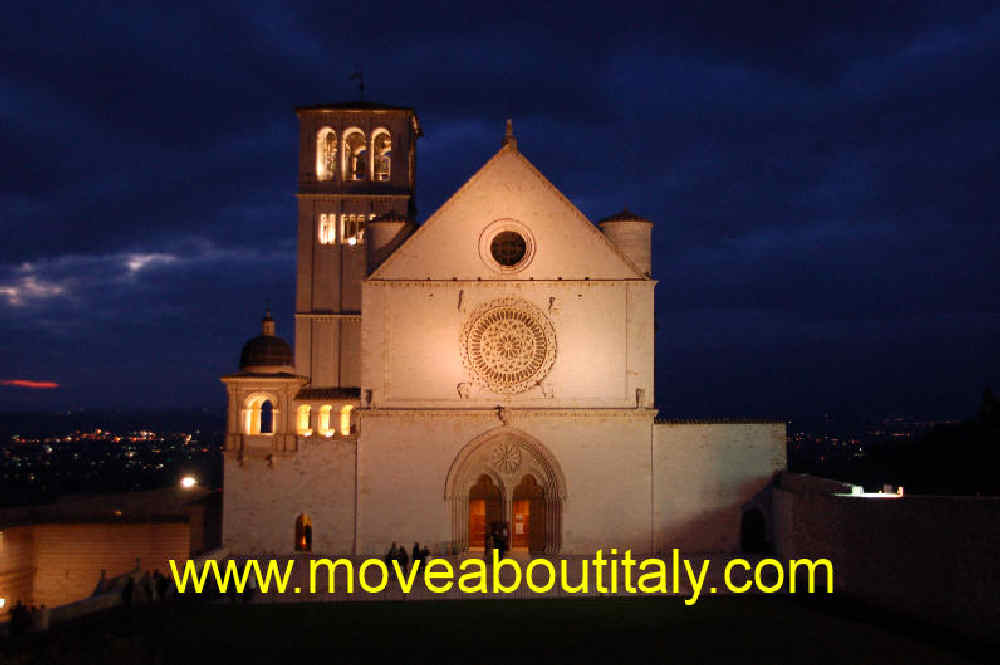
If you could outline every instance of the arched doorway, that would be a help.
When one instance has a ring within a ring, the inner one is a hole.
[[[492,520],[504,523],[510,536],[510,545],[548,554],[559,553],[562,540],[562,509],[567,496],[565,478],[557,461],[547,448],[526,432],[507,426],[500,426],[476,438],[461,449],[452,464],[445,482],[444,495],[451,513],[453,546],[459,551],[483,548],[486,528]],[[487,496],[499,504],[499,517],[495,519],[489,511],[498,510],[486,502]],[[522,534],[516,533],[518,521],[522,526]]]
[[[513,491],[512,506],[511,546],[515,549],[526,549],[532,552],[541,552],[545,550],[546,523],[546,504],[543,489],[531,474],[527,474]]]
[[[301,551],[310,552],[312,541],[312,524],[309,516],[303,513],[298,516],[295,523],[295,536],[294,547],[295,551]]]
[[[469,489],[468,508],[468,543],[470,548],[475,549],[484,548],[487,534],[493,523],[502,521],[503,513],[503,497],[500,489],[487,474],[481,474],[476,484]]]
[[[740,539],[742,552],[751,553],[767,553],[769,549],[767,540],[766,523],[763,513],[757,508],[753,507],[743,513],[741,521]]]

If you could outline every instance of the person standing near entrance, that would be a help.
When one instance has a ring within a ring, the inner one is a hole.
[[[499,551],[499,558],[503,558],[508,548],[508,543],[509,531],[506,523],[502,523],[499,529],[499,533],[497,539],[497,548]]]

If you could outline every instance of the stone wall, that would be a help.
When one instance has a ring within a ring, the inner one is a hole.
[[[137,558],[143,571],[158,569],[163,573],[169,572],[168,560],[186,561],[190,553],[189,527],[186,521],[176,522],[63,524],[35,525],[36,555],[36,572],[34,602],[52,607],[84,598],[92,593],[102,570],[106,570],[108,578],[117,576],[135,568]]]
[[[5,602],[5,607],[0,614],[7,612],[19,600],[29,604],[34,595],[35,549],[33,526],[13,526],[0,529],[0,596]]]
[[[359,533],[362,553],[383,553],[391,540],[410,544],[416,540],[440,550],[450,546],[454,528],[467,528],[445,499],[446,482],[463,449],[480,441],[526,441],[527,450],[540,449],[555,461],[564,480],[565,500],[561,502],[561,553],[593,553],[596,549],[612,547],[649,551],[650,497],[649,447],[652,410],[621,410],[540,411],[510,409],[504,414],[507,424],[500,423],[496,410],[395,413],[362,412],[363,446],[359,462],[361,473]],[[494,472],[506,495],[522,480],[526,470],[520,467],[510,473]],[[466,486],[457,490],[458,495],[469,492]],[[485,464],[480,471],[494,473]]]
[[[159,569],[163,573],[169,572],[168,560],[187,561],[190,549],[190,532],[186,520],[136,523],[85,522],[40,524],[12,527],[4,530],[5,543],[0,559],[0,594],[12,604],[20,599],[27,604],[46,605],[51,608],[85,598],[93,592],[103,569],[109,578],[134,570],[137,557],[143,570]]]
[[[226,453],[224,463],[223,546],[235,552],[246,554],[273,552],[287,553],[293,549],[296,519],[301,514],[307,514],[312,522],[312,551],[320,553],[348,553],[352,551],[354,540],[355,488],[355,460],[356,438],[331,438],[299,438],[297,453],[273,455],[270,460],[257,456],[247,456],[242,465],[234,454]]]
[[[1000,559],[1000,498],[906,496],[901,499],[839,496],[810,491],[801,481],[785,483],[784,479],[774,490],[772,518],[776,549],[782,558],[825,557],[833,561],[835,593],[844,593],[870,603],[974,634],[986,634],[1000,624],[1000,578],[997,574],[997,563]]]
[[[741,511],[785,467],[785,427],[783,423],[652,423],[654,411],[643,409],[515,409],[360,410],[362,435],[356,448],[354,438],[300,439],[298,453],[265,458],[249,456],[240,464],[234,455],[225,456],[224,546],[239,553],[286,552],[293,550],[295,519],[304,512],[312,520],[312,551],[327,554],[382,554],[393,541],[409,545],[416,540],[440,553],[468,540],[468,490],[483,472],[492,478],[510,508],[514,490],[530,473],[546,490],[546,510],[555,509],[546,519],[546,529],[558,522],[558,529],[546,539],[546,546],[565,554],[591,554],[598,549],[632,549],[635,553],[681,548],[691,551],[733,551],[739,548]],[[489,463],[489,455],[469,452],[477,446],[492,446],[509,441],[519,448],[519,461],[505,471]],[[359,479],[355,509],[355,469]]]
[[[654,549],[659,552],[677,548],[689,551],[712,552],[735,551],[739,549],[740,523],[743,507],[768,485],[777,473],[786,467],[786,425],[782,422],[664,422],[653,425],[654,511]]]
[[[499,402],[514,408],[635,408],[638,390],[642,390],[640,407],[654,406],[653,363],[653,282],[640,281],[592,281],[516,282],[437,281],[427,282],[367,282],[364,286],[364,318],[362,322],[362,389],[372,391],[373,406],[380,408],[492,408]],[[460,340],[463,329],[482,306],[501,298],[513,298],[536,311],[538,320],[550,323],[555,334],[555,362],[541,383],[519,393],[500,395],[481,384],[463,363]],[[469,386],[466,392],[459,391],[459,385]]]

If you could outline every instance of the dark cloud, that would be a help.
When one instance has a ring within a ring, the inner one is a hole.
[[[233,369],[242,340],[255,333],[264,300],[274,303],[283,335],[292,336],[297,129],[294,106],[355,98],[349,73],[363,65],[371,98],[417,108],[426,134],[419,144],[418,207],[422,221],[497,150],[504,119],[513,116],[521,150],[594,221],[627,206],[656,221],[658,400],[667,415],[784,415],[834,408],[963,415],[983,385],[998,378],[997,224],[992,197],[1000,166],[997,78],[1000,59],[1000,13],[986,2],[794,3],[765,8],[749,3],[630,6],[616,12],[535,3],[521,7],[414,3],[354,5],[221,2],[210,6],[69,4],[4,8],[0,80],[0,194],[4,242],[0,246],[0,361],[6,380],[51,380],[61,386],[47,391],[0,389],[0,406],[217,405],[224,399],[216,377]]]

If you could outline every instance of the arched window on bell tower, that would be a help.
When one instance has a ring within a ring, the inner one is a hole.
[[[336,222],[337,216],[333,213],[322,213],[319,217],[319,221],[318,240],[320,244],[331,244],[335,243],[336,237]]]
[[[322,181],[328,181],[333,179],[336,173],[337,157],[337,143],[335,131],[329,127],[323,127],[317,132],[316,149],[316,172],[317,180]]]
[[[373,165],[372,178],[374,182],[386,182],[390,180],[391,170],[391,158],[392,144],[391,135],[388,129],[383,127],[375,130],[372,134],[372,147],[371,152]]]
[[[342,154],[345,181],[362,181],[367,179],[367,165],[368,153],[365,133],[359,128],[353,127],[345,130],[343,136],[343,147]]]

